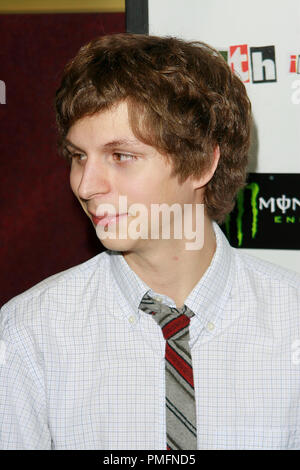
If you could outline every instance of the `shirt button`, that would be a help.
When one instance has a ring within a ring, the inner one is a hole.
[[[207,328],[210,332],[211,331],[215,328],[215,325],[213,323],[209,322],[207,324]]]
[[[129,322],[133,324],[135,321],[135,317],[134,316],[130,316],[129,318]]]

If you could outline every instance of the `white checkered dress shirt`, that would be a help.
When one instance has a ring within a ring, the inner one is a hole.
[[[159,325],[146,313],[137,308],[146,291],[171,306],[176,306],[172,299],[154,292],[133,272],[119,252],[105,251],[82,264],[50,277],[9,301],[1,309],[0,369],[0,449],[59,449],[150,450],[165,449],[165,409],[164,356],[165,342]],[[195,314],[190,323],[190,341],[194,372],[197,419],[198,449],[300,449],[300,276],[296,273],[253,257],[231,247],[218,225],[213,223],[217,241],[217,248],[210,266],[184,302]]]

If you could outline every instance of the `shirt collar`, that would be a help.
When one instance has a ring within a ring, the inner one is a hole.
[[[218,316],[224,303],[229,295],[232,284],[233,272],[233,250],[224,234],[216,222],[212,222],[216,240],[216,249],[211,262],[204,274],[185,300],[185,305],[190,308],[201,321],[202,325],[208,322],[216,322]],[[120,251],[116,251],[106,250],[110,255],[111,268],[112,274],[121,294],[130,306],[132,312],[138,315],[140,302],[145,293],[148,292],[150,296],[160,298],[166,304],[170,306],[176,306],[173,299],[165,295],[154,292],[130,267]]]

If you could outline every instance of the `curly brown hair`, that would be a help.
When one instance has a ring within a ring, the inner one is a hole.
[[[130,124],[136,137],[143,142],[154,147],[173,163],[173,173],[181,184],[190,176],[198,177],[211,165],[215,147],[219,144],[220,158],[216,171],[205,187],[204,202],[208,216],[219,223],[224,222],[226,215],[234,208],[236,193],[246,184],[247,151],[249,147],[251,119],[251,105],[243,83],[231,70],[223,58],[215,49],[200,41],[189,42],[173,37],[161,37],[123,33],[96,38],[81,48],[76,56],[65,67],[61,83],[55,97],[56,117],[59,134],[59,147],[62,152],[64,139],[70,127],[79,119],[106,109],[123,100],[128,102]]]

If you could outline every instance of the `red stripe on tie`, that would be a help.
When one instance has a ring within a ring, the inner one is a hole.
[[[165,358],[190,385],[190,386],[194,388],[193,371],[192,367],[180,356],[177,353],[177,352],[172,349],[168,342],[166,342],[166,349]]]
[[[189,325],[190,321],[190,318],[183,314],[182,314],[165,325],[162,329],[163,334],[165,339],[167,340],[168,339],[182,329]]]

